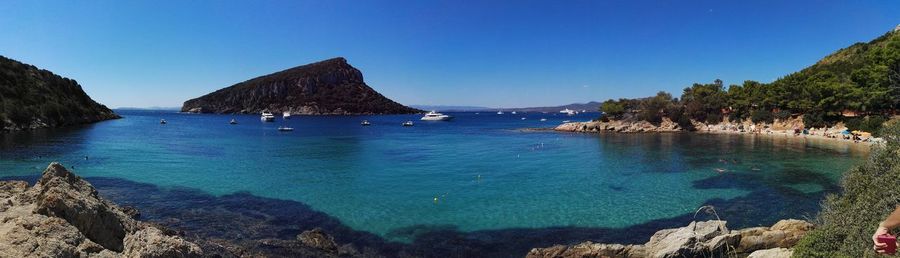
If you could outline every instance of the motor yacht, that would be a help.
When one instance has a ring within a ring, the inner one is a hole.
[[[452,119],[453,117],[451,116],[436,112],[437,111],[432,111],[424,115],[420,120],[427,121],[448,121]]]

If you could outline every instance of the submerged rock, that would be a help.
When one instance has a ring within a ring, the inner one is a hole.
[[[338,249],[338,247],[333,238],[333,237],[327,234],[320,228],[316,228],[314,229],[305,231],[298,235],[297,238],[300,242],[310,247],[322,250],[324,251],[336,253]]]
[[[99,197],[95,188],[90,184],[57,163],[51,163],[33,188],[27,188],[27,183],[15,181],[0,182],[0,234],[0,257],[196,257],[200,257],[204,254],[198,246],[179,237],[166,235],[149,224],[134,220],[117,206]]]

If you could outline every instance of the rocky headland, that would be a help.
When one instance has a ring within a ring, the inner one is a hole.
[[[259,113],[263,111],[280,112],[303,115],[344,115],[367,114],[403,114],[418,113],[423,111],[402,105],[387,98],[374,90],[364,82],[362,73],[351,65],[343,58],[334,58],[318,62],[292,68],[271,74],[254,78],[184,102],[181,111],[196,113]]]
[[[716,220],[692,222],[685,227],[661,230],[655,233],[645,244],[631,245],[595,243],[589,241],[573,245],[559,245],[543,248],[534,248],[527,254],[527,258],[582,258],[587,257],[620,258],[643,257],[664,258],[687,257],[731,257],[782,258],[791,257],[793,252],[792,247],[809,231],[815,226],[805,221],[789,219],[780,221],[770,227],[756,227],[738,230],[730,230],[726,227],[727,221]]]
[[[121,118],[107,107],[92,100],[75,80],[65,78],[43,69],[1,56],[0,57],[0,132],[65,126],[90,123],[111,119]]]

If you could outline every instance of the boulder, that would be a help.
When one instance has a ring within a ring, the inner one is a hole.
[[[742,237],[738,246],[738,251],[747,253],[762,249],[783,248],[789,248],[794,246],[806,233],[814,228],[814,225],[805,221],[793,219],[787,219],[778,222],[770,228],[760,227],[746,229],[737,231]]]
[[[118,206],[99,197],[95,188],[57,163],[51,163],[33,188],[28,188],[27,183],[14,181],[0,182],[0,257],[198,257],[202,256],[202,250],[196,245],[175,236],[169,236],[147,223],[136,221],[122,211]]]
[[[782,248],[774,248],[770,249],[765,249],[752,252],[747,258],[788,258],[792,257],[793,251],[792,249]]]
[[[707,242],[719,236],[724,235],[728,232],[725,221],[705,221],[703,222],[691,222],[688,226],[680,228],[661,230],[654,234],[644,246],[646,252],[648,257],[687,257],[702,256],[711,253],[717,253],[721,250],[712,250],[708,249]],[[717,248],[724,248],[723,243],[731,242],[734,236],[716,239],[718,243],[714,244]]]

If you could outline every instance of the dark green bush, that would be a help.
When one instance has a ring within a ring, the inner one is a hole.
[[[880,132],[884,124],[888,119],[887,117],[876,115],[863,118],[857,117],[846,119],[844,122],[848,129],[852,131],[854,130],[858,130],[872,133],[876,136],[880,136]]]
[[[772,113],[766,110],[760,110],[759,109],[751,111],[751,118],[752,122],[757,123],[769,123],[773,122],[774,117],[773,117]]]
[[[791,116],[791,112],[786,110],[781,110],[777,112],[775,112],[774,117],[775,118],[781,120],[789,119]]]
[[[803,122],[805,127],[808,128],[821,128],[829,126],[825,119],[825,115],[823,113],[819,112],[811,112],[813,113],[808,113],[803,115]]]
[[[878,224],[900,204],[900,158],[900,122],[894,121],[883,128],[882,133],[885,140],[884,144],[873,145],[871,154],[866,161],[845,173],[842,183],[843,193],[828,196],[822,205],[822,209],[817,218],[817,228],[804,237],[795,248],[794,257],[875,257],[876,255],[872,249],[871,237]]]

